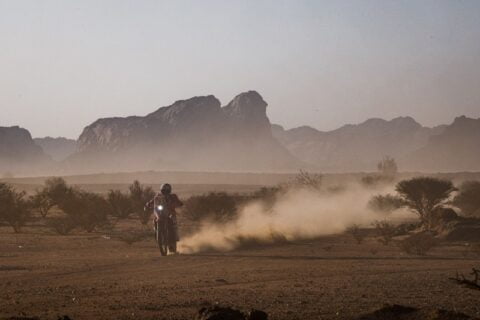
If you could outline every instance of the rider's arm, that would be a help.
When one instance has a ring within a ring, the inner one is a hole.
[[[154,199],[153,199],[149,201],[145,204],[144,209],[145,210],[154,208],[153,207],[154,203]]]
[[[174,205],[175,207],[179,207],[183,206],[183,202],[180,200],[176,194],[174,194]]]

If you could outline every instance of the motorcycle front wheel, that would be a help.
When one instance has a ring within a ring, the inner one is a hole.
[[[166,256],[168,252],[167,229],[165,225],[165,223],[160,223],[160,221],[157,222],[156,231],[156,239],[160,252],[162,256]]]

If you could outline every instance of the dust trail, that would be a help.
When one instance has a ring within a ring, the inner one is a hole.
[[[211,224],[205,226],[198,232],[182,240],[179,244],[179,250],[183,253],[193,253],[209,249],[224,251],[232,250],[240,244],[242,240],[249,239],[267,243],[275,241],[279,237],[289,240],[310,238],[342,232],[349,226],[353,224],[368,225],[384,216],[367,209],[367,204],[373,194],[377,194],[380,190],[366,190],[358,186],[351,186],[346,190],[340,193],[321,193],[317,191],[305,190],[290,191],[276,200],[271,210],[266,210],[263,204],[259,201],[250,203],[242,209],[237,220],[225,225]]]

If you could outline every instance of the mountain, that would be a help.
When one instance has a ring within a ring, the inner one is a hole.
[[[311,165],[318,170],[334,172],[355,171],[368,171],[375,170],[377,162],[386,155],[396,158],[402,170],[402,160],[405,156],[426,145],[431,137],[440,133],[445,130],[445,126],[431,128],[423,127],[411,117],[399,117],[389,121],[373,118],[356,125],[349,124],[335,130],[324,132],[306,126],[285,130],[281,126],[273,125],[272,130],[273,134],[294,156]]]
[[[44,152],[57,161],[61,161],[65,159],[76,151],[76,140],[64,138],[65,137],[59,137],[55,138],[49,137],[45,137],[43,138],[34,138],[34,142],[44,150]]]
[[[29,131],[14,125],[13,127],[0,127],[0,173],[4,175],[17,174],[34,174],[46,169],[53,165],[53,162],[51,158],[45,154],[41,147],[35,144]]]
[[[238,95],[227,105],[222,108],[219,100],[212,95],[177,101],[169,106],[163,107],[145,116],[135,116],[123,118],[111,118],[99,119],[85,128],[79,138],[77,144],[78,151],[66,160],[69,170],[97,171],[158,169],[156,170],[249,171],[283,171],[295,168],[297,161],[272,135],[270,122],[266,114],[267,104],[257,92],[249,91]]]
[[[411,154],[408,158],[407,165],[415,170],[424,171],[480,171],[480,118],[474,119],[462,116],[456,118],[453,123],[447,126],[440,134],[431,136],[426,145]]]

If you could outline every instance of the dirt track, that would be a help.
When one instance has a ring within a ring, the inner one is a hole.
[[[192,319],[197,309],[206,302],[217,302],[242,309],[257,308],[267,311],[273,319],[345,319],[370,311],[388,302],[416,306],[430,306],[461,311],[474,316],[480,316],[480,292],[461,288],[447,279],[457,271],[468,272],[471,267],[480,265],[478,257],[462,257],[462,247],[444,247],[432,252],[431,256],[424,258],[402,255],[397,248],[380,246],[373,239],[359,246],[345,236],[330,237],[297,243],[244,249],[224,254],[216,253],[160,257],[153,241],[143,241],[130,246],[118,240],[105,238],[100,234],[62,236],[27,233],[14,236],[7,228],[0,228],[0,318],[24,314],[49,319],[66,314],[75,319]]]

